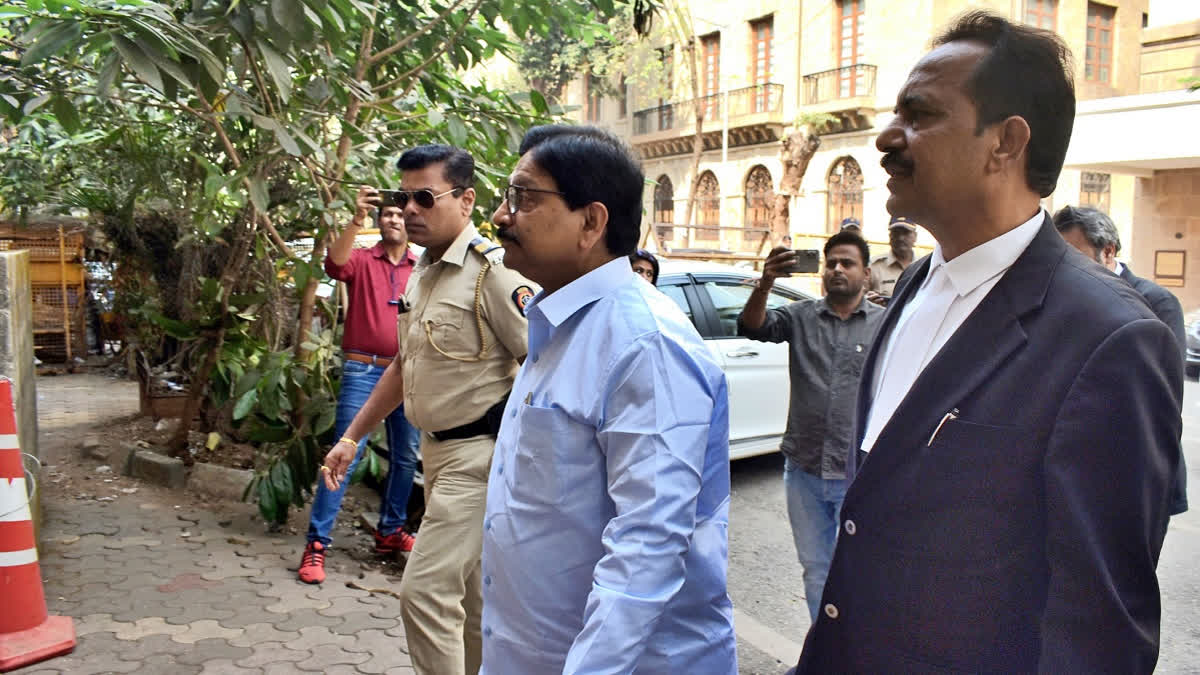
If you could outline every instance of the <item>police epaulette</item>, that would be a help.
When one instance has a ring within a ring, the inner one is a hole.
[[[501,263],[503,258],[503,247],[496,244],[482,237],[476,237],[470,243],[471,248],[488,260],[495,264]]]

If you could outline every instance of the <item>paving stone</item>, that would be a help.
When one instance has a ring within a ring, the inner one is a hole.
[[[213,659],[215,660],[204,662],[200,675],[238,675],[243,673],[253,675],[263,672],[256,669],[241,668],[228,659]]]
[[[324,600],[332,602],[337,599],[342,598],[360,599],[372,597],[369,591],[349,587],[344,583],[327,583],[319,586],[311,586],[305,593],[306,596],[315,599]]]
[[[173,641],[168,634],[158,634],[148,636],[136,641],[123,644],[117,654],[121,660],[136,662],[142,662],[155,655],[168,655],[172,656],[179,655],[191,650],[191,646]]]
[[[263,675],[293,675],[298,671],[295,664],[290,662],[266,664],[261,671],[254,671]]]
[[[267,611],[283,614],[289,614],[300,609],[311,609],[315,611],[329,608],[332,604],[328,601],[316,600],[297,593],[296,594],[282,597],[280,601],[266,606]]]
[[[412,664],[407,653],[394,648],[389,651],[371,653],[368,661],[355,665],[359,672],[369,675],[378,675],[400,666]],[[408,649],[406,644],[403,649]]]
[[[179,613],[166,619],[168,623],[175,625],[189,625],[206,620],[214,623],[231,619],[237,612],[232,609],[223,609],[214,607],[208,603],[218,598],[211,598],[204,602],[198,602],[188,607],[180,608]]]
[[[150,657],[140,663],[138,670],[132,671],[133,675],[163,675],[167,674],[174,675],[196,675],[202,671],[202,667],[197,665],[188,665],[177,662],[174,656],[162,654]]]
[[[124,622],[132,622],[152,616],[159,617],[168,620],[184,613],[184,608],[163,605],[162,595],[150,588],[141,588],[130,592],[123,600],[127,602],[129,606],[118,609],[113,607],[113,620]]]
[[[215,620],[207,619],[187,624],[188,631],[172,636],[175,641],[187,644],[194,644],[204,639],[215,638],[231,639],[242,634],[242,629],[228,629],[221,626]]]
[[[352,634],[356,641],[346,648],[350,651],[378,654],[385,654],[397,650],[407,653],[407,646],[405,638],[389,635],[385,630],[377,629],[365,629]]]
[[[346,614],[357,612],[368,612],[373,608],[360,602],[357,598],[351,597],[337,597],[331,601],[328,607],[318,610],[318,613],[327,616],[342,616]]]
[[[248,647],[233,646],[227,639],[211,638],[196,641],[188,652],[178,658],[179,663],[194,665],[201,665],[205,662],[214,659],[227,659],[231,661],[236,661],[252,654],[253,650]]]
[[[334,645],[340,648],[345,648],[354,644],[354,638],[350,636],[339,635],[332,632],[325,626],[307,626],[300,629],[301,637],[283,644],[290,649],[306,649],[316,652],[319,645]]]
[[[286,648],[281,642],[270,641],[256,644],[250,655],[235,661],[239,667],[254,668],[273,663],[302,661],[312,657],[312,652],[308,649],[299,651]]]
[[[374,629],[383,630],[392,628],[400,622],[400,618],[379,618],[366,611],[358,611],[342,615],[343,622],[336,627],[335,631],[341,634],[355,634],[361,631]]]
[[[280,620],[280,613],[268,611],[262,604],[263,599],[251,593],[248,597],[252,598],[239,607],[222,601],[220,605],[214,605],[214,611],[227,611],[234,612],[233,616],[219,619],[220,624],[228,628],[241,628],[262,623],[270,623]],[[238,597],[244,597],[241,593]]]
[[[135,536],[133,537],[122,537],[109,539],[103,543],[103,548],[114,550],[122,550],[131,546],[157,547],[163,545],[161,540],[143,536]]]
[[[389,669],[385,673],[385,675],[416,675],[415,669],[410,666],[402,666]]]
[[[75,623],[75,632],[77,636],[87,635],[92,633],[109,632],[114,634],[119,630],[129,628],[133,626],[133,622],[120,622],[112,620],[112,615],[108,613],[102,614],[89,614],[81,617],[77,617]]]
[[[281,630],[294,631],[299,631],[306,627],[314,627],[331,628],[341,625],[343,621],[342,617],[329,617],[318,614],[316,610],[309,608],[302,608],[290,612],[285,619],[276,622],[276,627]]]
[[[197,573],[183,573],[177,575],[165,584],[161,584],[155,588],[160,592],[165,593],[174,593],[185,590],[207,589],[221,587],[224,583],[219,580],[212,581],[204,579]]]
[[[308,659],[296,663],[296,667],[304,671],[326,672],[330,667],[338,664],[353,665],[369,660],[370,656],[364,653],[348,652],[336,645],[326,645],[311,648],[313,655]]]
[[[245,626],[242,630],[242,634],[229,640],[233,646],[254,647],[259,644],[274,642],[282,643],[294,640],[300,637],[299,631],[288,631],[279,629],[274,623],[256,623]]]
[[[119,640],[137,640],[147,636],[157,634],[178,635],[187,631],[188,627],[167,624],[162,617],[151,617],[138,620],[129,626],[118,629],[114,634]]]

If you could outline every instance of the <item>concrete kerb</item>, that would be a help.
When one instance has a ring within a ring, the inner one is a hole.
[[[240,501],[247,486],[253,478],[255,471],[232,468],[208,463],[197,463],[192,468],[187,483],[189,489],[215,497],[236,501]]]

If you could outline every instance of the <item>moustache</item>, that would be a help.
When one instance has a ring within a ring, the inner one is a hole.
[[[913,162],[909,159],[904,158],[896,153],[888,153],[881,159],[880,164],[885,170],[889,170],[897,172],[907,173],[913,171]]]
[[[507,229],[497,229],[497,239],[503,242],[506,241],[510,241],[516,243],[518,239]]]

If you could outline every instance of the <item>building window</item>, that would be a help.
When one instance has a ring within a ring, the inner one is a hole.
[[[696,231],[696,240],[711,241],[719,241],[719,234],[721,203],[720,187],[717,179],[711,171],[706,171],[701,176],[696,187],[696,207],[698,211],[697,225],[703,228]]]
[[[1164,287],[1183,287],[1185,283],[1186,261],[1186,251],[1178,250],[1160,250],[1155,252],[1155,282]]]
[[[1045,29],[1052,31],[1056,29],[1057,11],[1057,0],[1026,0],[1025,19],[1025,23],[1032,26]]]
[[[1116,8],[1093,2],[1088,2],[1087,9],[1086,50],[1085,55],[1085,79],[1090,82],[1109,83],[1111,74],[1114,19]]]
[[[862,222],[863,204],[863,178],[860,165],[851,157],[843,157],[836,161],[827,179],[827,231],[833,233],[839,231],[841,221],[850,216]]]
[[[670,226],[674,221],[674,204],[673,183],[667,175],[661,175],[656,182],[653,198],[654,223],[659,237],[665,240],[670,240],[674,234],[674,230]]]
[[[584,79],[585,117],[587,122],[597,122],[600,118],[602,95],[599,79],[594,75],[589,73]]]
[[[751,33],[751,83],[756,86],[752,107],[754,112],[762,112],[768,110],[769,104],[769,97],[767,87],[761,86],[770,83],[774,68],[773,37],[773,17],[769,16],[750,23]]]
[[[1105,213],[1109,213],[1110,203],[1110,188],[1111,178],[1110,174],[1084,171],[1081,176],[1080,205],[1093,207]]]
[[[766,167],[759,165],[752,168],[747,176],[745,192],[746,212],[744,227],[751,229],[770,229],[774,196],[772,176]]]
[[[859,69],[850,67],[863,63],[865,26],[865,0],[838,0],[837,34],[835,43],[837,47],[837,66],[841,70],[839,74],[839,97],[844,98],[854,97],[866,91],[865,75]]]
[[[702,96],[704,100],[704,113],[707,119],[717,119],[720,107],[718,93],[720,89],[720,36],[718,32],[701,37],[702,63],[701,76]]]

